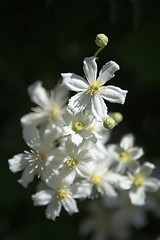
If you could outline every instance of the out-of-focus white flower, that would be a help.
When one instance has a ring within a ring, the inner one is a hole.
[[[143,165],[138,167],[133,174],[129,172],[128,174],[129,178],[132,183],[132,187],[130,191],[129,192],[129,196],[132,204],[135,205],[141,206],[145,204],[146,196],[146,191],[149,192],[154,192],[158,191],[160,186],[160,182],[157,178],[151,177],[149,177],[155,167],[155,165],[149,162],[145,162]]]
[[[74,144],[78,146],[81,142],[82,144],[83,139],[86,139],[96,142],[97,140],[94,134],[90,129],[89,127],[91,124],[93,120],[93,116],[90,114],[82,112],[82,111],[76,114],[74,114],[70,111],[66,111],[63,116],[64,122],[65,122],[64,131],[66,134],[67,135],[71,136],[71,139]]]
[[[20,183],[25,187],[27,187],[29,183],[33,181],[33,179],[37,174],[39,178],[40,176],[44,181],[46,177],[50,177],[47,175],[53,171],[53,169],[52,168],[56,169],[58,165],[54,162],[51,169],[50,163],[51,164],[53,160],[54,145],[54,141],[60,136],[61,136],[61,128],[59,127],[55,127],[54,125],[48,129],[38,131],[38,130],[35,126],[31,125],[23,128],[23,136],[26,143],[31,149],[30,151],[25,151],[25,153],[18,154],[13,157],[13,158],[8,160],[10,170],[15,173],[19,171],[23,171],[23,173],[19,182]]]
[[[108,151],[117,162],[117,169],[116,167],[117,172],[125,173],[123,172],[128,168],[133,170],[137,168],[137,166],[138,162],[136,162],[144,153],[142,148],[134,146],[134,136],[131,134],[126,134],[121,140],[119,145],[113,144],[109,144],[107,147]]]
[[[58,175],[55,174],[47,183],[47,184],[49,188],[47,189],[42,190],[31,196],[36,206],[48,205],[46,211],[46,217],[53,220],[60,215],[60,213],[62,206],[63,206],[66,211],[70,214],[77,213],[78,211],[77,205],[75,199],[87,197],[90,193],[89,189],[87,185],[88,184],[75,184],[71,186],[66,183],[65,180]]]
[[[92,171],[90,174],[90,180],[91,188],[93,188],[93,195],[94,193],[94,188],[96,188],[97,192],[101,194],[102,195],[113,198],[117,197],[118,195],[115,189],[116,188],[129,189],[130,187],[130,182],[129,182],[127,177],[121,175],[113,171],[111,167],[111,164],[110,159],[108,162],[106,156],[103,160],[98,159],[98,160],[94,166]]]
[[[73,199],[71,190],[70,190],[69,186],[68,186],[59,180],[55,175],[54,178],[54,184],[50,189],[46,189],[36,193],[37,194],[32,195],[32,199],[34,200],[34,205],[38,206],[47,205],[48,205],[47,209],[46,210],[46,217],[53,220],[60,215],[60,213],[62,206],[63,206],[68,213],[71,214],[78,212],[76,201]]]
[[[60,165],[62,165],[62,169],[60,169],[60,174],[61,178],[65,179],[65,180],[68,184],[72,184],[76,177],[83,178],[87,179],[91,171],[91,162],[93,165],[94,159],[94,157],[92,153],[89,148],[90,142],[88,144],[88,141],[82,141],[84,142],[77,147],[74,143],[73,145],[72,141],[69,138],[68,140],[63,148],[54,152],[55,162],[59,162]]]
[[[62,76],[63,80],[62,85],[66,86],[70,90],[78,92],[77,94],[70,99],[68,107],[74,111],[74,112],[78,112],[83,110],[87,108],[91,109],[92,113],[98,121],[104,121],[108,117],[107,112],[107,107],[103,99],[113,103],[119,103],[124,104],[127,92],[127,91],[117,87],[108,85],[107,87],[103,85],[112,78],[117,70],[119,70],[119,65],[112,61],[110,61],[103,66],[99,74],[99,76],[97,79],[97,70],[96,57],[88,57],[84,59],[83,65],[84,64],[83,68],[87,81],[83,78],[73,73],[63,73]]]
[[[64,88],[58,84],[50,93],[46,91],[46,89],[42,87],[42,83],[40,81],[36,81],[35,83],[30,86],[29,85],[28,92],[30,97],[32,101],[33,102],[39,106],[32,108],[33,112],[27,114],[22,117],[21,120],[22,125],[25,126],[34,124],[36,126],[40,125],[44,123],[48,123],[53,124],[62,125],[62,117],[61,117],[64,112],[66,108],[65,105],[68,99],[68,91]]]

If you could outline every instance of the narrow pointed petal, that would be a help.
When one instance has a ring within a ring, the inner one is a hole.
[[[107,85],[109,86],[103,87],[100,88],[100,93],[103,97],[106,100],[113,103],[119,103],[124,104],[127,92],[129,91],[125,90],[122,90],[121,88],[113,86]]]
[[[26,159],[26,154],[18,154],[16,155],[11,159],[8,160],[9,165],[9,169],[14,173],[19,172],[17,171],[22,171],[27,165],[28,161]]]
[[[68,213],[71,214],[79,212],[79,211],[77,207],[76,201],[69,195],[68,195],[65,202],[63,202],[63,206]]]
[[[48,203],[51,201],[53,192],[52,190],[43,190],[39,192],[36,192],[38,193],[32,195],[32,200],[34,201],[34,205],[37,206],[50,204]]]
[[[129,149],[128,153],[130,153],[132,157],[133,160],[137,160],[138,159],[145,154],[144,153],[144,152],[142,148],[136,147],[132,147],[134,148]]]
[[[149,162],[145,162],[142,167],[141,170],[141,172],[146,178],[150,176],[155,167],[155,165]]]
[[[39,133],[37,129],[34,125],[30,125],[23,128],[23,137],[28,146],[29,146],[35,150],[37,150],[40,145],[40,140]]]
[[[107,113],[107,107],[103,99],[100,95],[94,95],[91,100],[91,107],[92,113],[95,117],[97,120],[98,121],[104,121],[107,117],[108,116]]]
[[[84,59],[83,64],[84,64],[83,67],[84,72],[87,79],[90,84],[93,84],[94,81],[96,81],[97,75],[97,70],[96,57],[88,57]]]
[[[22,117],[21,118],[20,120],[23,126],[26,126],[34,124],[36,126],[40,124],[45,121],[48,116],[47,113],[42,111],[43,112],[33,112],[26,114]]]
[[[104,192],[107,197],[109,197],[114,198],[118,196],[117,192],[115,190],[111,184],[105,182],[102,187],[103,187]]]
[[[21,177],[22,178],[17,181],[21,184],[22,184],[22,186],[26,188],[28,185],[28,184],[32,182],[36,174],[36,171],[31,171],[33,170],[29,167],[27,167],[23,172]]]
[[[132,134],[128,134],[126,135],[122,138],[122,139],[120,143],[120,147],[126,151],[130,148],[133,147],[134,143],[134,136]]]
[[[28,91],[29,94],[32,101],[38,105],[42,107],[44,107],[48,105],[49,103],[49,99],[46,89],[42,87],[42,83],[40,81],[36,81],[33,85],[29,86]]]
[[[113,61],[110,61],[104,65],[101,70],[99,74],[99,80],[102,80],[103,81],[103,85],[104,84],[116,75],[114,73],[118,70],[120,69],[119,65]]]
[[[131,202],[133,205],[141,206],[145,204],[145,197],[146,199],[145,189],[144,187],[140,187],[138,188],[132,188],[134,189],[130,190],[129,195]]]
[[[46,211],[46,217],[49,219],[53,219],[51,220],[55,221],[55,218],[58,217],[59,217],[62,206],[62,204],[57,201],[53,201],[55,202],[50,203],[47,208]]]
[[[160,186],[160,180],[152,177],[148,179],[147,179],[145,183],[146,191],[151,192],[155,192],[159,190]]]
[[[63,79],[62,86],[64,86],[73,91],[79,92],[80,91],[86,91],[88,88],[88,84],[86,80],[78,75],[77,75],[73,73],[65,73],[61,74],[61,75]]]
[[[78,93],[72,97],[71,97],[69,101],[68,108],[74,112],[74,113],[78,113],[79,111],[83,111],[87,106],[89,109],[90,105],[90,101],[91,97],[88,93],[87,95],[86,92],[81,92],[79,93]]]

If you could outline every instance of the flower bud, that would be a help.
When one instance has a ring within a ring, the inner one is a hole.
[[[103,124],[104,128],[108,129],[109,130],[113,129],[115,126],[115,120],[113,118],[109,117],[105,120],[104,120]]]
[[[112,116],[116,123],[120,123],[123,119],[123,115],[119,112],[115,112],[115,114],[114,112]]]
[[[99,47],[105,47],[107,45],[108,41],[108,37],[104,34],[97,34],[95,41],[96,45]]]

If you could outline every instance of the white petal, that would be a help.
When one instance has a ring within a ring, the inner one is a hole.
[[[71,185],[73,182],[76,176],[76,172],[74,168],[72,169],[71,169],[65,164],[60,172],[60,178],[63,179],[63,183],[68,184],[66,185]]]
[[[38,125],[45,121],[48,116],[47,113],[42,111],[43,112],[32,112],[27,114],[22,117],[21,118],[20,120],[22,124],[22,126],[35,125],[37,126]]]
[[[107,85],[109,86],[104,87],[106,86],[100,88],[100,93],[103,97],[106,100],[113,103],[119,103],[124,104],[127,92],[129,91],[125,90],[122,90],[121,88],[113,86]]]
[[[121,139],[120,143],[120,147],[126,151],[130,148],[133,147],[134,143],[134,136],[132,134],[128,134],[126,135]]]
[[[97,70],[96,57],[88,57],[84,59],[83,64],[84,64],[83,67],[84,72],[87,79],[90,84],[92,84],[95,80],[96,82],[97,74]]]
[[[105,182],[102,187],[104,191],[106,196],[113,198],[117,197],[117,193],[111,184]]]
[[[129,191],[129,196],[132,204],[134,205],[141,206],[145,204],[145,199],[146,195],[145,192],[145,188],[143,187],[140,187],[136,188],[131,189],[130,193]]]
[[[160,187],[160,183],[159,179],[153,178],[148,178],[145,183],[146,191],[150,192],[154,192],[158,191]]]
[[[133,182],[133,181],[128,178],[129,177],[122,176],[122,177],[118,183],[118,185],[119,185],[121,189],[127,190],[130,189]]]
[[[79,134],[73,134],[71,137],[72,142],[77,146],[79,146],[80,143],[82,143],[83,139]]]
[[[31,171],[33,170],[29,167],[27,167],[23,172],[21,178],[17,181],[21,184],[22,184],[23,187],[27,187],[29,183],[33,181],[34,178],[37,173],[36,171]]]
[[[45,205],[49,204],[50,200],[51,202],[52,196],[53,191],[51,190],[44,190],[42,191],[35,193],[37,194],[32,195],[32,200],[34,201],[34,205],[36,206]]]
[[[104,65],[101,70],[99,74],[99,80],[102,80],[103,81],[103,85],[104,84],[116,75],[114,74],[118,69],[119,71],[119,65],[113,61],[110,61]]]
[[[57,201],[53,201],[55,202],[49,204],[46,210],[46,216],[48,219],[52,219],[54,221],[56,217],[59,217],[62,205],[62,204]]]
[[[44,107],[48,105],[49,104],[49,100],[47,92],[42,86],[42,83],[40,81],[36,81],[33,85],[29,86],[28,90],[31,100],[38,105],[42,107]]]
[[[16,155],[11,159],[8,160],[9,165],[9,169],[14,173],[19,172],[17,171],[22,171],[27,165],[28,161],[25,159],[26,155],[27,154],[18,154]]]
[[[149,162],[145,162],[142,167],[141,170],[141,172],[146,178],[151,175],[152,172],[155,167],[155,165]]]
[[[92,192],[91,185],[88,183],[76,183],[78,184],[74,184],[71,186],[72,194],[73,192],[73,197],[78,199],[80,198],[84,198],[88,197],[91,193]]]
[[[23,128],[23,137],[28,146],[29,146],[35,150],[37,150],[38,149],[40,144],[40,140],[39,133],[37,129],[34,125],[29,125],[31,126],[27,126]]]
[[[78,210],[76,202],[69,194],[66,199],[67,200],[62,203],[66,211],[70,214],[76,213],[80,211]]]
[[[132,157],[132,160],[136,160],[140,158],[142,155],[143,157],[144,152],[142,148],[136,147],[131,148],[129,151],[128,149],[128,153],[130,153]]]
[[[90,108],[90,101],[91,97],[89,93],[88,95],[86,92],[82,92],[78,93],[72,97],[71,97],[69,101],[68,108],[72,110],[74,113],[78,113],[79,111],[83,111],[86,107]]]
[[[88,88],[88,84],[86,80],[78,75],[77,75],[73,73],[65,73],[61,74],[61,75],[63,79],[62,86],[64,86],[73,91],[79,92],[80,91],[86,91]]]
[[[92,113],[95,117],[97,120],[98,121],[104,121],[107,117],[108,116],[107,113],[107,107],[103,99],[100,95],[93,95],[93,97],[91,99],[91,109]]]

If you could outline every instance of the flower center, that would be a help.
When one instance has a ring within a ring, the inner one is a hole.
[[[92,180],[95,185],[101,185],[102,181],[102,176],[98,175],[95,175]]]
[[[145,179],[143,175],[141,174],[137,174],[139,175],[135,175],[134,178],[133,184],[137,187],[139,187],[144,186],[145,182]]]
[[[69,168],[74,168],[78,163],[79,162],[77,158],[71,157],[66,161],[68,162],[66,162]]]
[[[60,109],[58,107],[54,107],[53,109],[52,107],[51,114],[53,117],[58,117],[62,114]]]
[[[103,83],[103,81],[101,80],[96,80],[98,81],[94,81],[92,85],[89,86],[89,89],[87,93],[91,94],[89,95],[94,95],[95,94],[96,95],[100,90],[100,88]]]
[[[73,126],[73,130],[77,133],[81,132],[82,131],[84,127],[83,128],[83,123],[78,121],[74,123]]]
[[[46,155],[47,154],[43,153],[40,155],[40,159],[43,161],[45,161],[46,157]]]
[[[127,163],[131,161],[131,154],[125,151],[121,151],[123,152],[120,152],[119,156],[119,160],[124,163]]]
[[[62,189],[64,188],[60,189],[57,191],[57,197],[61,202],[62,200],[65,201],[68,194],[70,194],[69,189]]]

